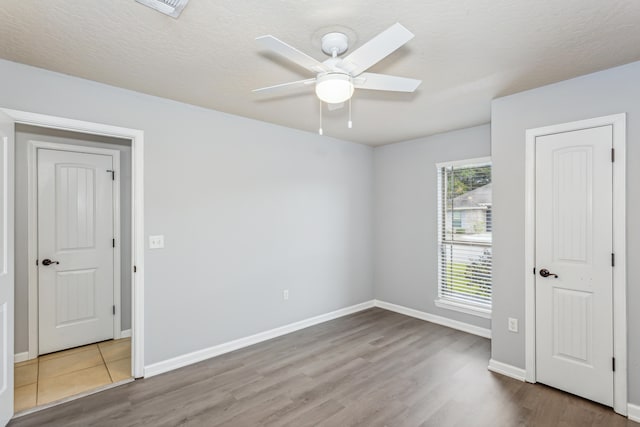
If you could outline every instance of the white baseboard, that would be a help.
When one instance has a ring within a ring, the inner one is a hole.
[[[520,381],[525,382],[526,373],[524,369],[513,366],[505,363],[490,359],[488,369],[493,372],[513,378]]]
[[[628,419],[632,421],[634,421],[640,423],[640,405],[636,405],[629,403],[628,406]]]
[[[491,339],[491,330],[466,323],[454,320],[444,317],[428,313],[402,306],[378,300],[375,300],[375,306],[381,308],[437,324],[455,329],[475,335]]]
[[[131,337],[131,329],[126,329],[128,330],[122,330],[120,336],[120,338],[127,338]]]
[[[28,351],[26,352],[16,353],[14,356],[14,363],[17,363],[29,360],[29,355]]]
[[[287,334],[321,323],[374,307],[374,300],[365,302],[300,321],[253,335],[186,354],[145,366],[143,375],[147,378],[186,366],[217,356]]]

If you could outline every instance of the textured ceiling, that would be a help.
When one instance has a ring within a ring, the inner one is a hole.
[[[311,77],[304,70],[259,49],[254,37],[269,33],[322,61],[326,58],[319,48],[319,38],[327,30],[344,27],[353,39],[351,51],[397,21],[416,34],[412,41],[369,70],[375,72],[423,79],[416,93],[408,94],[356,91],[353,100],[353,129],[347,129],[347,109],[325,112],[324,134],[376,146],[490,121],[490,101],[494,98],[640,59],[640,0],[430,0],[392,1],[372,0],[242,0],[192,0],[177,21],[130,0],[4,0],[0,9],[0,54],[2,58],[184,102],[313,132],[318,129],[318,102],[311,90],[270,99],[253,94],[250,89]]]

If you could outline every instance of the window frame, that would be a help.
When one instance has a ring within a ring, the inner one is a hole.
[[[437,307],[460,312],[484,318],[490,319],[492,311],[492,303],[488,305],[482,304],[475,304],[471,302],[448,297],[443,295],[441,286],[442,280],[442,258],[440,254],[441,245],[444,244],[442,232],[444,226],[443,222],[446,221],[446,215],[444,211],[446,208],[446,200],[443,200],[443,193],[441,177],[441,169],[448,167],[460,167],[487,164],[490,164],[493,172],[492,160],[490,156],[485,157],[473,158],[453,161],[436,163],[437,200],[437,281],[437,297],[434,302]],[[493,222],[490,227],[492,236],[493,234]],[[491,212],[491,219],[493,219],[493,212]],[[490,247],[493,247],[492,241]]]

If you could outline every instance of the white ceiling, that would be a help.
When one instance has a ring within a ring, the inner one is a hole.
[[[192,0],[177,21],[130,0],[6,0],[0,9],[0,54],[2,58],[213,109],[313,132],[318,129],[318,102],[311,90],[277,98],[265,98],[252,94],[250,89],[311,77],[303,69],[260,50],[254,38],[269,33],[322,61],[326,58],[319,48],[319,37],[328,30],[345,27],[353,38],[351,51],[397,21],[416,34],[412,41],[369,70],[424,80],[414,95],[357,90],[353,100],[354,129],[347,129],[347,109],[325,113],[324,134],[376,146],[490,121],[490,99],[640,59],[640,0],[412,0],[408,1],[346,0]]]

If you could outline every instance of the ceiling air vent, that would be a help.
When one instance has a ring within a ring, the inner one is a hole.
[[[180,15],[182,11],[186,6],[189,0],[134,0],[137,2],[147,6],[156,10],[162,13],[170,16],[176,18]]]

